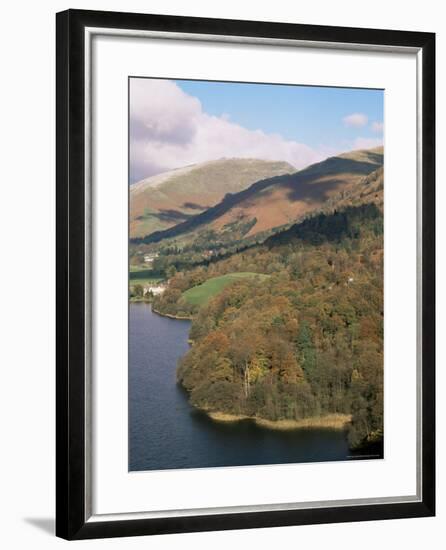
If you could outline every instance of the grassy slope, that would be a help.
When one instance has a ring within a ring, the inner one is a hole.
[[[311,212],[319,209],[327,201],[342,192],[349,192],[365,177],[380,168],[383,163],[383,147],[374,149],[355,151],[327,159],[298,172],[270,178],[256,182],[248,188],[236,194],[226,196],[222,201],[213,207],[173,227],[150,236],[149,241],[156,242],[168,238],[173,238],[200,231],[206,228],[221,231],[228,224],[241,221],[257,220],[246,236],[251,236],[257,233],[294,222]]]
[[[182,294],[189,303],[200,306],[206,303],[209,299],[213,297],[223,290],[225,287],[242,278],[257,277],[264,279],[268,277],[268,275],[261,274],[250,272],[238,272],[212,278],[206,281],[202,284],[187,290]]]
[[[255,159],[221,159],[183,168],[149,178],[133,185],[130,190],[130,233],[132,238],[144,236],[158,230],[165,229],[182,222],[216,204],[228,193],[236,193],[248,187],[253,183],[262,179],[296,171],[293,167],[286,162],[276,161],[267,161]]]

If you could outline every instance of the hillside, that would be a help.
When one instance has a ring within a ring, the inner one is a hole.
[[[371,219],[375,219],[379,210],[383,215],[384,187],[384,177],[383,168],[381,167],[359,181],[357,185],[349,191],[341,193],[335,196],[313,215],[304,220],[278,232],[265,240],[265,244],[269,247],[293,242],[295,238],[316,244],[321,240],[337,240],[348,237],[352,238],[360,228],[356,222],[357,215],[362,223]]]
[[[236,193],[245,189],[255,182],[270,177],[294,172],[295,168],[285,162],[277,162],[254,159],[222,159],[189,166],[151,177],[132,185],[130,189],[130,238],[143,237],[159,230],[165,229],[180,223],[213,206],[223,199],[227,193]]]
[[[384,197],[384,169],[382,165],[381,167],[360,179],[357,184],[347,191],[335,195],[326,202],[321,209],[329,211],[334,207],[339,208],[347,206],[354,206],[370,202],[375,203],[381,211],[383,211]]]
[[[170,280],[166,292],[154,299],[154,307],[169,314],[193,317],[190,335],[193,345],[180,362],[177,373],[179,382],[187,389],[192,405],[217,417],[223,415],[260,421],[297,423],[321,421],[328,415],[344,415],[352,419],[347,428],[351,448],[375,446],[380,457],[383,434],[383,214],[380,202],[382,171],[362,178],[359,187],[348,197],[340,195],[340,201],[351,201],[347,206],[311,216],[257,245],[219,261],[176,273]],[[259,277],[243,277],[213,292],[210,298],[194,304],[187,302],[185,296],[233,274],[250,271]]]
[[[201,284],[188,289],[183,294],[183,298],[188,302],[193,305],[201,306],[207,303],[212,298],[216,296],[225,288],[229,285],[241,279],[257,277],[264,281],[266,275],[249,272],[237,272],[235,273],[231,273],[217,277],[210,278]]]
[[[251,237],[257,234],[292,223],[310,213],[320,209],[334,200],[338,201],[354,193],[358,183],[364,182],[365,178],[383,167],[383,147],[373,149],[354,151],[327,159],[298,172],[263,179],[256,182],[247,188],[237,193],[229,193],[216,205],[166,230],[155,232],[140,241],[146,244],[197,233],[204,231],[212,231],[217,234],[225,234],[230,230],[237,235],[237,239]]]

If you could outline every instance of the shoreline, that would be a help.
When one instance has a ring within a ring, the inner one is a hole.
[[[153,304],[151,308],[153,312],[160,316],[178,320],[186,320],[190,321],[194,318],[191,317],[185,316],[178,316],[173,314],[163,313],[160,312],[153,307]]]
[[[335,413],[326,415],[319,417],[310,417],[298,420],[285,419],[274,421],[259,417],[218,412],[203,411],[214,421],[226,423],[238,422],[244,420],[250,420],[259,426],[270,429],[283,431],[307,428],[323,428],[339,430],[344,430],[351,421],[351,415],[347,414]]]
[[[318,417],[310,417],[297,420],[284,419],[273,421],[265,418],[253,416],[232,414],[215,411],[208,411],[204,409],[199,409],[214,421],[224,423],[232,423],[247,420],[254,422],[257,426],[269,429],[283,431],[290,431],[298,429],[306,429],[317,428],[339,430],[345,430],[351,421],[352,414],[333,413]],[[173,315],[175,314],[162,313],[154,308],[152,303],[151,308],[153,312],[160,316],[178,320],[186,320],[191,321],[193,317]],[[189,339],[188,343],[193,346],[193,340]]]

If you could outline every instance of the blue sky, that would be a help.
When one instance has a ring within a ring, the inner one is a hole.
[[[130,78],[130,181],[135,182],[150,176],[184,166],[222,158],[251,158],[286,161],[299,169],[334,155],[351,150],[375,147],[383,142],[383,113],[384,91],[377,90],[214,82],[141,78]]]
[[[314,148],[325,147],[340,149],[344,146],[348,149],[357,137],[368,138],[377,138],[377,131],[371,127],[374,122],[379,123],[383,122],[383,97],[385,93],[381,90],[300,86],[196,81],[186,81],[176,80],[176,84],[186,93],[199,99],[206,113],[217,116],[228,115],[230,120],[252,130],[260,129],[268,133],[278,133],[286,139],[302,142]],[[361,126],[346,125],[342,119],[353,113],[363,113],[368,119],[368,124]]]

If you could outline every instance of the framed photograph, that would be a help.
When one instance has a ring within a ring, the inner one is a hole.
[[[57,14],[57,447],[56,534],[67,539],[74,539],[430,516],[435,514],[435,119],[435,35],[426,33],[72,10]]]

